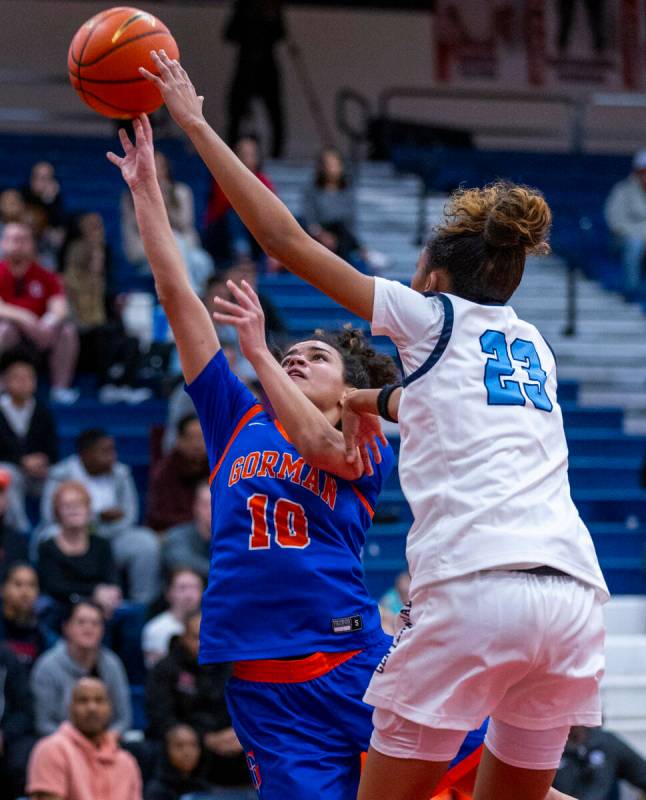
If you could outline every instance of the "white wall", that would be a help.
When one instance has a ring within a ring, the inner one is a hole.
[[[383,86],[402,83],[424,85],[431,79],[430,15],[392,12],[365,12],[342,9],[296,9],[288,11],[288,25],[293,39],[300,47],[314,83],[318,87],[328,123],[333,126],[334,97],[339,87],[346,86],[358,88],[374,101]],[[65,74],[68,45],[75,31],[84,20],[105,7],[107,3],[64,2],[24,0],[0,0],[0,30],[3,36],[0,51],[0,74],[9,69],[31,69],[51,74]],[[174,33],[181,51],[183,62],[206,101],[205,107],[210,120],[221,127],[225,119],[225,100],[236,48],[221,41],[221,31],[228,12],[227,4],[208,7],[183,7],[181,3],[158,6],[154,3],[137,2],[137,6],[158,14]],[[307,106],[302,88],[285,48],[280,46],[280,59],[283,66],[285,99],[287,108],[290,154],[309,156],[317,143],[318,135]],[[85,109],[69,85],[43,87],[13,86],[0,82],[0,109],[51,108],[77,114]],[[89,114],[89,125],[96,129],[96,120]],[[3,127],[18,127],[5,120]]]
[[[318,89],[327,121],[334,130],[334,99],[339,88],[346,86],[359,90],[374,104],[383,88],[395,85],[426,87],[432,85],[432,18],[429,13],[289,7],[288,24],[293,40],[300,46],[314,84]],[[65,76],[67,47],[79,24],[109,3],[44,0],[0,0],[0,127],[6,129],[43,129],[42,122],[24,123],[24,111],[51,109],[71,115],[67,122],[48,122],[47,129],[74,133],[110,131],[110,125],[86,109],[68,84],[27,86],[7,80],[7,70],[32,70],[49,75]],[[140,2],[136,4],[161,16],[177,37],[184,63],[201,93],[206,96],[206,115],[221,131],[224,125],[226,93],[231,74],[235,49],[221,40],[221,31],[229,9],[227,3],[206,7]],[[498,104],[468,100],[457,102],[401,101],[394,108],[405,116],[443,124],[464,125],[479,124],[512,126],[520,124],[538,131],[533,141],[517,139],[512,135],[479,137],[484,146],[529,144],[533,148],[566,148],[569,119],[561,107],[512,103]],[[303,89],[284,46],[280,47],[288,122],[288,148],[290,156],[309,157],[319,146],[320,137],[307,105]],[[592,145],[597,149],[629,151],[646,140],[646,110],[613,111],[595,111],[593,124],[599,131]],[[557,129],[563,134],[560,143],[541,136],[541,129]]]

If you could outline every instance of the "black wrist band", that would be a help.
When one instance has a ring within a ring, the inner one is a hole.
[[[401,388],[401,384],[388,384],[383,386],[378,395],[377,400],[377,407],[379,416],[388,421],[393,422],[398,422],[389,414],[388,407],[390,397],[396,389]]]

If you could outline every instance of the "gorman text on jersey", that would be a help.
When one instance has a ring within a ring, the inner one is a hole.
[[[302,457],[295,458],[289,452],[267,451],[254,451],[245,456],[238,457],[232,464],[228,481],[229,488],[241,480],[246,480],[256,477],[263,478],[270,478],[292,482],[310,491],[328,505],[331,510],[335,509],[337,494],[337,484],[335,479],[326,473],[321,473],[318,468],[308,465]]]

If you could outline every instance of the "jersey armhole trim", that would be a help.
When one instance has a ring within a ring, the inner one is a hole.
[[[434,295],[440,299],[444,307],[444,321],[442,330],[438,340],[433,350],[427,360],[416,370],[404,379],[402,384],[404,388],[427,373],[437,362],[440,358],[448,345],[452,332],[454,320],[454,311],[452,303],[446,295],[442,294]]]
[[[351,488],[362,504],[367,511],[371,519],[374,517],[374,510],[361,491],[353,484],[351,484]]]
[[[253,406],[245,413],[236,426],[229,440],[226,445],[220,458],[209,476],[209,485],[212,484],[220,468],[222,463],[226,456],[234,441],[241,431],[250,420],[263,411],[262,406],[258,404]]]

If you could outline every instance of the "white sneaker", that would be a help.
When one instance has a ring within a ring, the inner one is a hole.
[[[104,404],[111,404],[123,401],[122,387],[111,384],[106,384],[99,389],[98,396],[99,401]]]
[[[134,388],[127,386],[121,387],[122,396],[122,400],[129,404],[134,405],[144,402],[152,397],[153,393],[151,389],[147,387]]]
[[[74,388],[56,387],[52,387],[50,391],[50,400],[55,403],[66,406],[74,404],[78,399],[80,395],[80,391]]]

